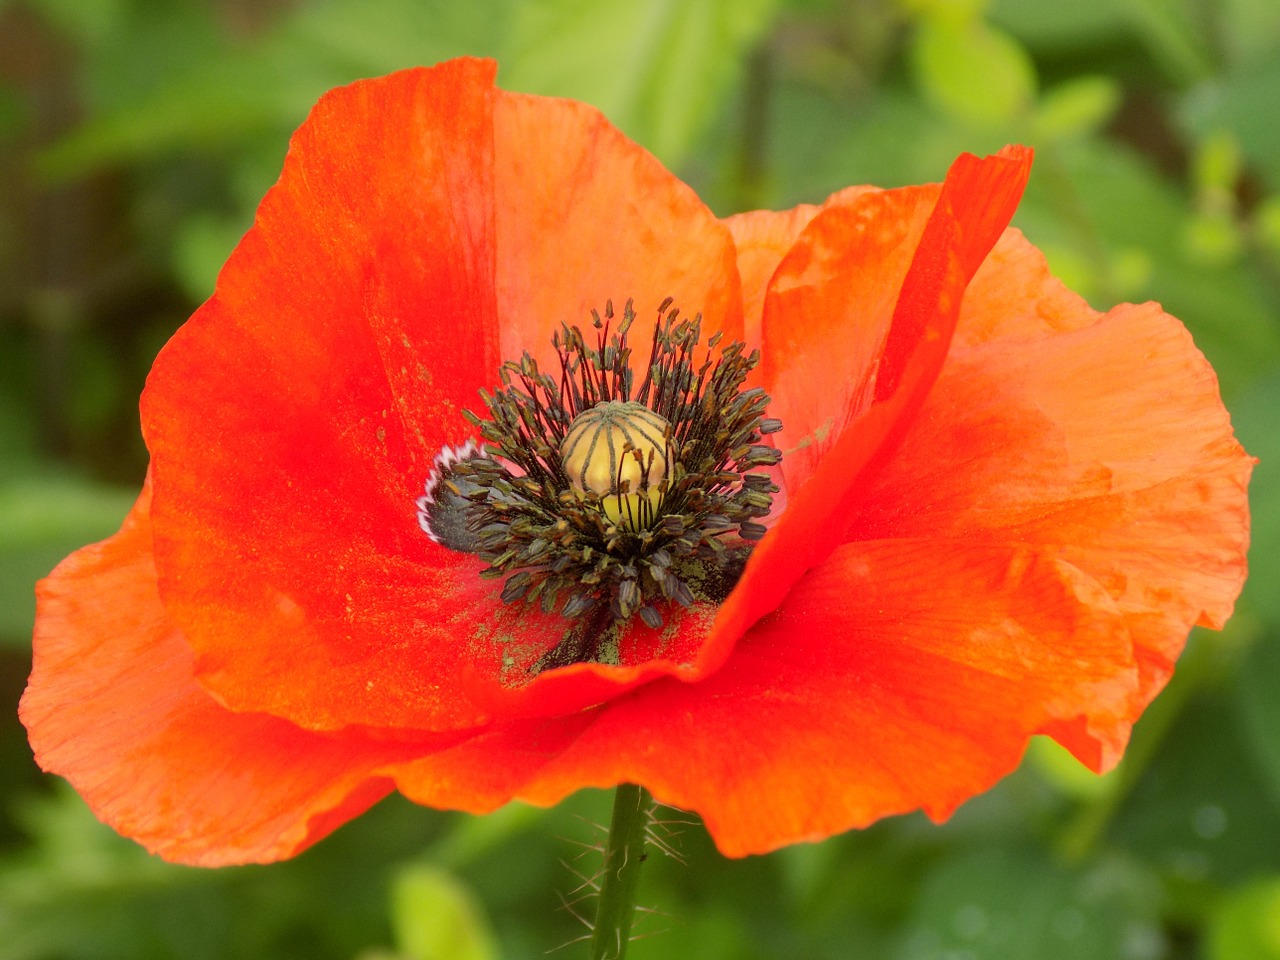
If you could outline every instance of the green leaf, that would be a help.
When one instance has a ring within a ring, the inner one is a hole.
[[[6,842],[0,856],[0,960],[133,960],[245,958],[249,960],[350,960],[368,946],[387,941],[387,892],[395,866],[408,848],[421,849],[444,815],[391,797],[300,858],[266,867],[199,869],[165,863],[100,823],[68,785],[51,777],[50,790],[6,796],[5,809],[32,841],[19,849],[11,847],[6,816]],[[538,933],[552,943],[561,929]]]
[[[1033,122],[1038,138],[1053,140],[1095,132],[1111,118],[1120,103],[1122,92],[1118,83],[1111,78],[1099,75],[1088,75],[1071,79],[1052,88],[1043,95],[1037,105]]]
[[[1190,894],[1181,908],[1201,915],[1206,907],[1204,892],[1216,886],[1236,883],[1263,870],[1280,870],[1280,848],[1259,839],[1280,836],[1280,809],[1270,799],[1267,780],[1240,735],[1240,721],[1234,693],[1207,690],[1187,703],[1108,830],[1108,840],[1166,873]]]
[[[1159,937],[1152,917],[1153,899],[1145,876],[1119,864],[1104,863],[1086,872],[1068,872],[1034,849],[1009,848],[968,851],[942,863],[926,878],[919,898],[906,923],[897,960],[935,960],[949,956],[976,960],[1125,960],[1134,941]]]
[[[1108,49],[1114,45],[1118,35],[1123,35],[1128,24],[1123,6],[1114,0],[1073,0],[1069,2],[1047,2],[1043,0],[993,0],[989,19],[1039,51],[1046,50],[1058,54],[1074,55],[1090,47]]]
[[[325,0],[299,6],[296,16],[283,24],[279,36],[271,41],[275,47],[296,46],[343,76],[342,82],[414,66],[428,65],[460,55],[497,56],[514,0],[485,0],[481,3],[460,3],[453,0]]]
[[[616,0],[604,4],[595,0],[535,0],[517,7],[503,61],[502,85],[508,89],[580,99],[598,106],[615,124],[671,166],[679,165],[743,68],[744,59],[770,23],[778,0]]]
[[[1123,6],[1133,29],[1169,78],[1178,84],[1187,85],[1209,78],[1214,72],[1214,64],[1207,38],[1208,30],[1203,18],[1203,8],[1186,0],[1124,0]]]
[[[781,189],[776,197],[771,197],[769,206],[784,207],[801,202],[819,202],[831,193],[855,183],[887,187],[941,181],[951,162],[962,152],[991,153],[1010,141],[1007,128],[978,129],[943,115],[902,90],[889,89],[867,103],[846,103],[836,98],[821,96],[811,88],[800,84],[785,84],[777,91],[772,109],[778,128],[770,161],[776,171],[775,179]]]
[[[481,909],[468,889],[451,875],[430,866],[415,866],[402,871],[393,882],[392,913],[398,952],[411,960],[495,960],[498,956],[493,936]]]
[[[52,0],[77,18],[72,32],[82,49],[77,79],[83,104],[95,115],[135,103],[149,92],[162,88],[194,65],[203,65],[230,52],[230,40],[225,23],[214,6],[202,0],[167,0],[163,3],[149,3],[136,0],[92,0],[84,5],[75,0]]]
[[[313,104],[328,89],[357,79],[466,54],[492,54],[497,48],[506,3],[460,4],[442,0],[327,0],[303,5],[253,44],[231,49],[206,42],[167,70],[149,61],[148,86],[116,99],[87,123],[40,155],[40,172],[54,179],[76,176],[110,162],[131,161],[197,148],[242,144],[259,137],[284,135],[302,121]]]
[[[1232,893],[1215,912],[1208,931],[1207,960],[1280,960],[1280,877],[1274,876],[1252,883]]]
[[[1034,65],[1025,49],[1011,36],[980,21],[959,24],[940,19],[926,19],[919,24],[912,41],[912,58],[918,83],[926,96],[945,112],[971,122],[990,124],[1010,121],[1030,108],[1036,94],[1036,77]]]
[[[1242,66],[1274,54],[1277,43],[1280,38],[1280,5],[1273,0],[1228,0],[1214,7],[1220,34],[1220,44],[1232,64]]]
[[[141,160],[198,147],[205,148],[234,143],[301,120],[324,86],[301,73],[281,70],[279,64],[269,59],[252,58],[240,60],[227,58],[198,63],[140,99],[106,111],[38,155],[37,168],[40,175],[56,181],[76,177],[110,163]]]
[[[1276,91],[1280,86],[1280,50],[1273,46],[1269,57],[1198,88],[1187,97],[1182,110],[1183,120],[1193,133],[1202,137],[1219,135],[1226,130],[1236,139],[1245,158],[1259,167],[1273,189],[1280,186],[1280,123],[1275,122]]]

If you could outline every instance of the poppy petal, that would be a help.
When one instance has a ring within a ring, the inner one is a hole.
[[[781,212],[762,210],[751,211],[731,216],[723,220],[733,237],[737,254],[737,265],[742,291],[744,322],[744,341],[751,346],[758,346],[762,341],[762,315],[768,286],[778,267],[795,244],[799,236],[822,207],[806,204]]]
[[[214,296],[175,336],[157,359],[142,400],[143,426],[154,460],[156,561],[167,610],[197,653],[201,682],[233,710],[273,712],[310,728],[331,729],[355,723],[409,726],[467,725],[485,719],[450,680],[468,653],[447,621],[486,603],[477,593],[474,559],[435,545],[420,530],[414,505],[442,444],[458,439],[462,411],[499,362],[492,273],[492,63],[456,61],[339,89],[325,96],[295,136],[280,181],[263,202],[256,223],[224,268]]]
[[[685,298],[707,311],[709,328],[740,336],[741,313],[732,237],[691,192],[593,110],[570,102],[495,93],[491,65],[463,61],[346,88],[328,95],[295,137],[289,165],[221,279],[217,293],[158,359],[144,399],[144,423],[156,466],[156,557],[165,601],[197,653],[201,682],[231,709],[269,712],[315,730],[357,725],[433,730],[477,726],[506,709],[537,714],[582,706],[645,679],[601,668],[526,685],[512,698],[501,670],[512,648],[548,650],[564,623],[497,615],[494,585],[479,580],[476,560],[441,549],[421,535],[412,506],[437,450],[467,428],[459,412],[497,372],[495,297],[503,306],[505,348],[515,353],[526,335],[549,345],[551,330],[616,280]],[[655,663],[649,674],[688,670],[687,657]],[[553,133],[555,144],[532,152],[528,143]],[[370,142],[388,148],[376,159],[361,156]],[[500,169],[491,179],[495,128]]]
[[[638,319],[632,339],[644,361],[658,306],[669,296],[686,317],[702,313],[706,333],[723,330],[728,340],[742,339],[741,305],[732,237],[691,189],[667,171],[655,157],[614,128],[599,111],[582,103],[499,91],[494,111],[498,297],[504,358],[515,359],[528,350],[545,369],[552,369],[551,335],[564,323],[582,326],[610,300],[619,314],[628,299],[634,299]]]
[[[401,747],[361,745],[312,734],[269,716],[230,713],[213,701],[194,679],[192,655],[160,604],[151,549],[148,486],[117,535],[73,554],[39,585],[33,671],[19,710],[40,766],[69,779],[100,819],[167,859],[208,866],[281,860],[312,844],[389,792],[393,784],[375,773],[380,764],[406,755]]]
[[[927,188],[864,194],[849,204],[833,205],[814,218],[774,277],[764,308],[765,381],[785,426],[780,438],[788,495],[787,508],[752,555],[739,585],[724,605],[702,654],[703,662],[720,664],[741,632],[780,603],[790,586],[841,541],[861,471],[890,453],[929,392],[945,360],[965,288],[1007,224],[1025,187],[1032,155],[1026,148],[1009,148],[984,160],[965,154],[952,166],[915,246],[907,232],[864,218],[889,203],[898,219],[912,220],[931,197]],[[872,313],[869,319],[847,313],[846,303],[860,288],[873,288],[872,298],[858,300]],[[826,364],[840,368],[840,378],[815,372]],[[815,391],[813,383],[827,383],[831,397]],[[908,265],[898,290],[905,245]]]
[[[528,350],[545,370],[556,370],[550,340],[562,323],[581,324],[611,301],[617,314],[631,297],[638,316],[630,338],[643,363],[660,302],[670,296],[685,315],[704,314],[704,337],[717,331],[734,340],[742,336],[741,304],[733,238],[691,189],[668,172],[656,158],[612,127],[600,112],[582,103],[497,91],[494,111],[497,280],[503,356],[511,360]],[[696,655],[708,631],[706,608],[677,612],[659,632],[632,622],[619,638],[619,664],[581,663],[535,674],[529,668],[572,627],[561,617],[518,605],[506,608],[491,597],[486,623],[478,623],[471,632],[495,642],[471,646],[471,661],[453,674],[469,699],[495,718],[532,717],[577,712],[657,677],[675,674],[693,681],[703,674]]]
[[[732,233],[737,251],[739,272],[742,289],[744,320],[744,341],[754,347],[762,342],[762,322],[765,298],[776,271],[795,246],[803,231],[818,213],[833,206],[849,206],[866,194],[876,194],[884,192],[871,186],[855,186],[846,188],[830,196],[822,205],[802,204],[785,211],[754,210],[730,216],[723,221]],[[913,231],[918,234],[924,223],[923,215]]]
[[[1012,232],[973,284],[965,302],[957,344],[933,391],[892,461],[867,478],[851,538],[941,536],[981,542],[1022,543],[1045,549],[1099,581],[1123,613],[1135,641],[1142,681],[1131,712],[1135,717],[1162,687],[1193,623],[1222,626],[1244,581],[1248,526],[1246,486],[1253,463],[1233,437],[1214,374],[1182,325],[1153,304],[1122,306],[1100,315],[1050,276],[1038,252]],[[1105,767],[1116,759],[1079,739],[1073,747],[1086,763]]]
[[[772,397],[770,413],[783,421],[783,430],[776,440],[784,451],[782,471],[791,488],[804,481],[847,424],[864,412],[872,397],[875,371],[903,284],[939,194],[937,185],[866,193],[850,203],[825,208],[809,224],[775,270],[767,290],[762,321],[764,385]]]
[[[939,541],[857,543],[840,547],[791,591],[782,607],[751,630],[722,669],[697,686],[662,680],[593,711],[552,722],[501,728],[393,771],[400,789],[420,802],[487,811],[513,796],[550,805],[582,785],[606,786],[625,781],[646,784],[660,800],[701,813],[722,852],[732,856],[763,852],[800,840],[814,840],[897,813],[921,808],[938,820],[1015,768],[1030,736],[1056,721],[1081,721],[1120,746],[1129,732],[1125,720],[1136,677],[1126,624],[1096,583],[1050,555],[1020,548]]]

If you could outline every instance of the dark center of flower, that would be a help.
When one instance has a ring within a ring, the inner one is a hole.
[[[711,336],[700,359],[701,316],[684,320],[668,299],[661,305],[643,381],[635,388],[628,334],[636,316],[629,300],[614,333],[612,302],[601,316],[593,311],[594,345],[575,327],[565,326],[551,338],[560,366],[556,376],[543,372],[528,353],[501,366],[501,389],[480,393],[490,416],[485,420],[467,413],[481,440],[441,451],[418,505],[420,525],[432,539],[448,548],[480,556],[488,565],[479,575],[503,580],[502,601],[529,603],[573,621],[562,642],[536,664],[534,670],[616,657],[616,646],[606,642],[635,614],[652,630],[663,627],[663,606],[723,601],[737,581],[778,489],[768,474],[753,471],[779,463],[780,451],[760,441],[782,425],[764,416],[770,397],[759,387],[743,388],[760,355],[736,341],[721,348],[721,334]]]

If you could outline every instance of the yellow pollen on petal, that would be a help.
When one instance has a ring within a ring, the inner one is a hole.
[[[613,400],[600,403],[579,415],[572,423],[561,446],[563,467],[573,489],[583,496],[593,494],[600,498],[601,509],[611,522],[636,530],[647,528],[657,518],[665,495],[670,453],[668,420],[639,403]]]

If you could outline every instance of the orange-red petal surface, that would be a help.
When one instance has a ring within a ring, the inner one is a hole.
[[[792,842],[817,839],[895,813],[921,808],[938,819],[1015,767],[1030,736],[1053,721],[1082,718],[1111,730],[1126,712],[1135,676],[1124,620],[1095,582],[1051,556],[1020,548],[923,541],[847,544],[795,587],[780,609],[747,634],[721,671],[696,686],[663,680],[591,712],[548,723],[501,728],[395,771],[400,790],[426,803],[486,811],[512,796],[549,804],[582,785],[608,786],[621,781],[642,782],[663,801],[700,812],[722,851],[732,856],[766,851]]]
[[[403,748],[351,743],[308,733],[270,716],[233,714],[216,704],[195,681],[192,655],[160,604],[152,555],[147,489],[117,535],[68,557],[40,586],[34,669],[20,708],[37,759],[44,768],[67,777],[102,820],[165,858],[203,865],[279,860],[299,852],[391,791],[391,781],[376,774],[377,765],[406,755]]]
[[[222,275],[217,293],[159,358],[144,401],[144,422],[155,461],[157,541],[162,594],[196,651],[202,682],[232,709],[268,711],[317,730],[359,725],[420,729],[464,728],[500,715],[573,711],[663,672],[688,671],[705,626],[667,638],[641,670],[580,669],[511,686],[510,660],[522,671],[559,638],[564,621],[501,610],[494,587],[475,576],[481,564],[431,544],[418,528],[413,503],[441,445],[465,439],[470,429],[460,414],[496,377],[500,358],[549,347],[551,332],[563,321],[582,322],[591,306],[659,289],[633,336],[646,349],[658,299],[674,295],[687,311],[708,310],[708,327],[740,336],[741,313],[731,234],[686,187],[585,105],[493,92],[490,65],[461,62],[334,91],[299,131],[280,183],[264,203],[256,225]]]
[[[928,400],[894,457],[868,476],[850,538],[935,536],[1036,546],[1072,564],[1106,588],[1131,628],[1142,679],[1130,714],[1135,717],[1165,683],[1192,624],[1223,625],[1243,582],[1248,531],[1246,486],[1252,464],[1232,435],[1213,372],[1181,325],[1153,305],[1119,307],[1101,316],[1050,277],[1040,256],[1017,233],[1010,233],[975,281],[965,301],[955,347]],[[1083,760],[1105,767],[1118,757],[1077,742]]]
[[[962,155],[949,172],[916,245],[897,227],[855,221],[862,204],[883,195],[865,194],[846,205],[831,205],[809,223],[793,251],[774,276],[764,315],[765,382],[784,421],[781,438],[788,507],[753,554],[739,586],[723,607],[703,652],[704,662],[721,663],[736,636],[779,603],[791,586],[840,542],[850,499],[863,469],[877,457],[888,457],[928,393],[945,360],[965,288],[1013,214],[1030,170],[1031,153],[1023,148],[1012,148],[989,158]],[[863,286],[901,290],[877,306],[892,313],[864,318],[845,312],[844,302],[853,288],[844,272],[860,275]],[[814,287],[789,309],[782,308],[793,279],[787,265],[794,263],[803,281],[795,290]],[[825,317],[829,313],[842,318],[856,333],[838,331]],[[899,286],[902,244],[908,247],[909,264]],[[826,400],[814,390],[814,383],[825,383],[835,394]],[[907,193],[920,205],[931,202],[929,191]],[[840,338],[841,350],[825,346],[824,333]],[[852,244],[859,253],[845,260],[841,244]],[[844,376],[834,380],[823,364],[835,366]]]
[[[804,204],[786,211],[756,210],[728,217],[724,222],[732,234],[737,254],[737,269],[741,283],[744,323],[743,340],[751,347],[759,346],[762,340],[762,320],[765,298],[771,279],[805,227],[820,210],[820,206]]]
[[[610,298],[620,317],[625,302],[632,297],[639,320],[632,337],[641,367],[645,362],[658,306],[669,296],[687,317],[703,313],[707,334],[722,329],[729,340],[742,338],[741,303],[732,237],[690,188],[670,174],[653,156],[620,133],[596,109],[580,103],[503,92],[495,104],[497,267],[498,296],[504,357],[514,359],[527,349],[547,368],[551,335],[564,323],[587,326],[593,308],[603,313]]]
[[[215,295],[174,338],[156,361],[143,400],[143,427],[153,455],[157,567],[167,609],[195,650],[201,681],[234,710],[270,711],[312,728],[337,728],[348,724],[459,725],[484,719],[449,680],[468,655],[456,637],[486,619],[488,606],[474,575],[475,561],[431,544],[419,529],[413,505],[442,442],[456,439],[461,413],[498,364],[492,273],[491,64],[463,61],[343,88],[326,96],[294,138],[281,180],[263,202],[257,221],[223,270]]]
[[[768,287],[763,320],[763,381],[772,398],[771,411],[785,426],[777,441],[784,451],[782,470],[790,490],[802,484],[840,435],[869,405],[881,354],[909,268],[916,255],[925,225],[940,197],[936,186],[864,193],[850,203],[831,206],[811,221],[775,272]],[[939,248],[929,255],[945,258],[949,253]]]

